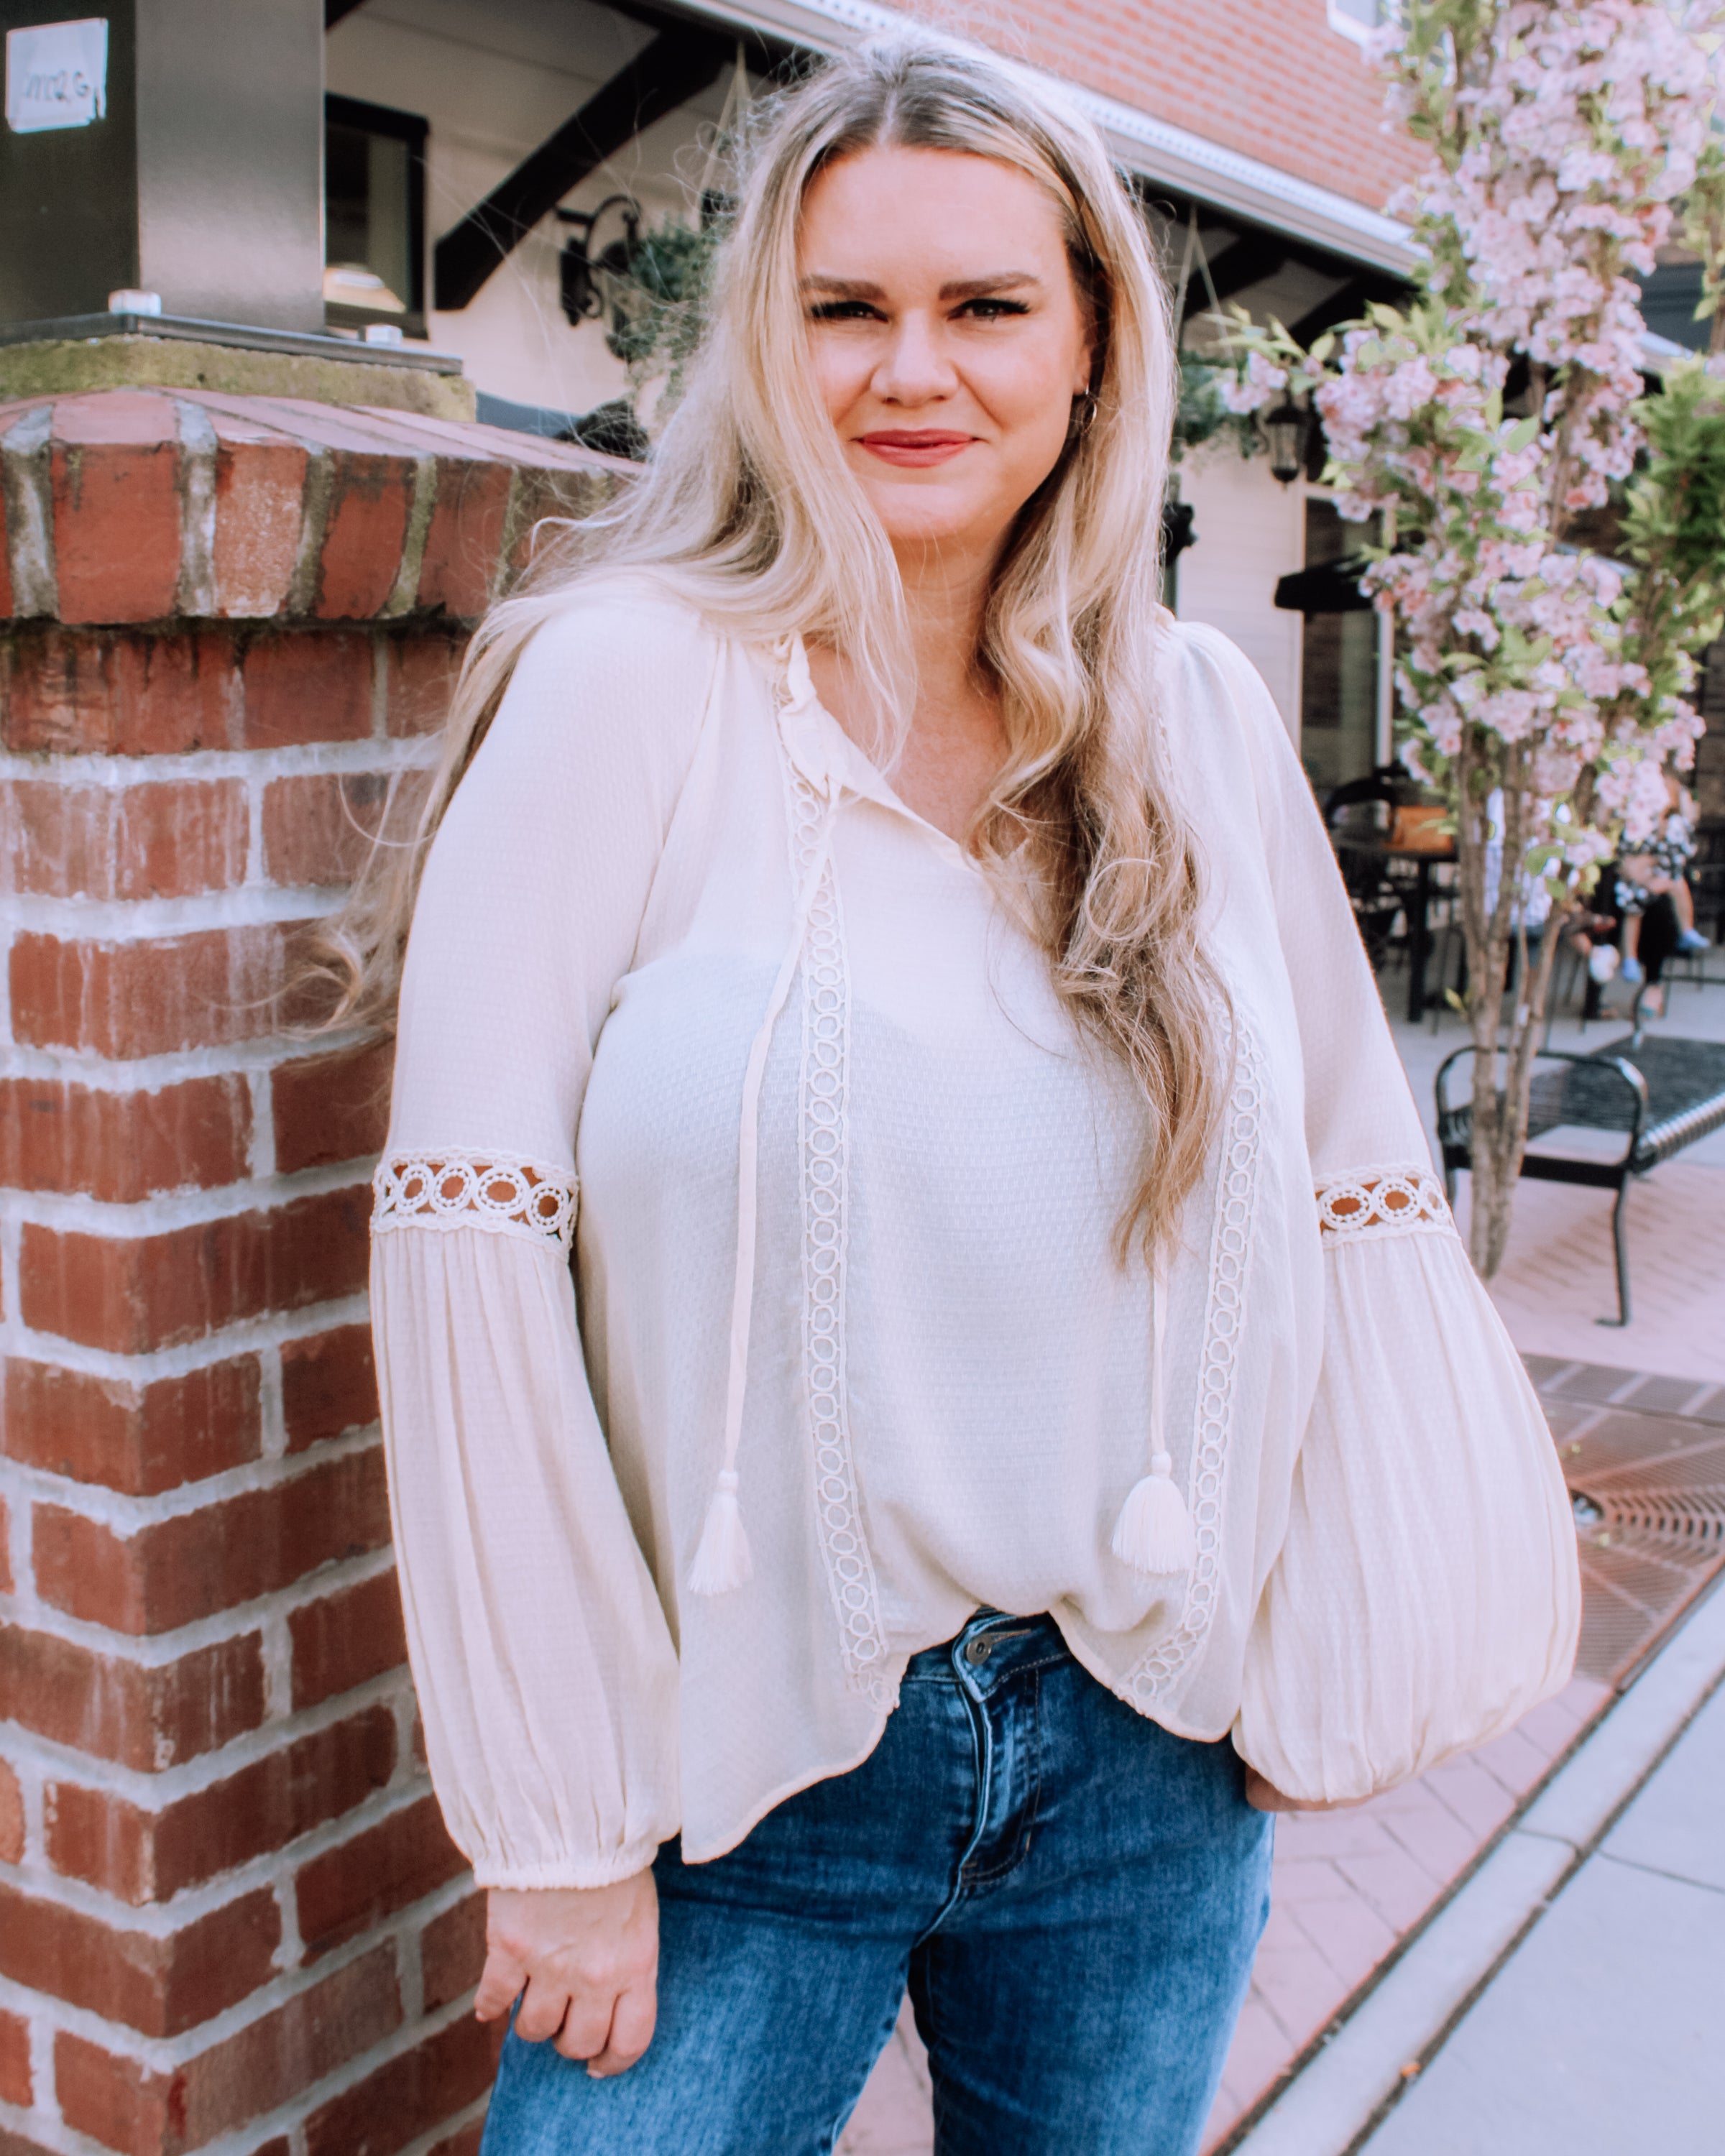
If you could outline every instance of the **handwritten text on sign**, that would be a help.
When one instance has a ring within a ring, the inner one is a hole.
[[[84,126],[105,117],[108,34],[106,18],[86,18],[13,29],[7,33],[5,116],[10,129],[20,134]]]

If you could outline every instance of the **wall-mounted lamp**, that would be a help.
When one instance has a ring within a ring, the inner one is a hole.
[[[571,326],[603,316],[606,304],[597,272],[625,276],[640,244],[641,206],[631,195],[621,192],[606,198],[591,213],[556,209],[557,219],[572,228],[559,257],[559,288],[562,307]],[[595,253],[592,245],[594,231],[603,216],[614,208],[620,210],[624,234]]]
[[[1312,415],[1304,407],[1289,399],[1266,414],[1262,422],[1268,443],[1271,468],[1276,479],[1286,486],[1299,476],[1304,466]]]

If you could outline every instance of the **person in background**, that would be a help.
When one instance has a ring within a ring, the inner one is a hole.
[[[1696,852],[1693,800],[1674,771],[1665,773],[1669,808],[1656,832],[1642,844],[1621,850],[1617,866],[1615,896],[1620,922],[1620,977],[1626,983],[1647,985],[1644,1005],[1661,1016],[1664,1009],[1663,966],[1668,957],[1706,950],[1707,942],[1695,927],[1693,898],[1686,875]]]

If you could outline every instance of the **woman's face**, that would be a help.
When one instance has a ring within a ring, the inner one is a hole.
[[[853,470],[898,552],[932,546],[993,555],[1024,504],[1055,467],[1069,434],[1073,399],[1090,386],[1090,331],[1068,264],[1060,210],[1044,189],[1025,174],[981,156],[896,146],[861,151],[825,167],[808,188],[801,223],[798,263],[810,349],[819,391]]]

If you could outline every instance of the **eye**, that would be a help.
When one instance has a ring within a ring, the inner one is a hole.
[[[835,300],[813,303],[809,309],[809,318],[813,321],[829,322],[884,320],[881,311],[870,303],[858,300]]]
[[[1031,311],[1024,301],[995,296],[980,296],[964,302],[955,312],[955,318],[966,318],[987,321],[999,321],[1011,316],[1024,316]]]

